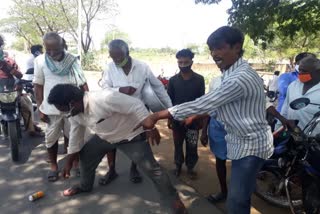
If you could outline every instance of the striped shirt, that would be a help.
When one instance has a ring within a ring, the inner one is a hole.
[[[194,101],[181,104],[168,109],[171,115],[178,120],[182,120],[191,115],[202,114],[206,113],[210,114],[217,110],[218,118],[222,120],[225,126],[227,133],[226,137],[227,147],[227,157],[232,160],[236,160],[248,156],[255,156],[266,159],[272,155],[273,151],[273,139],[270,127],[268,125],[266,119],[265,107],[266,105],[262,79],[259,76],[250,66],[247,62],[240,58],[227,70],[223,71],[221,86]]]

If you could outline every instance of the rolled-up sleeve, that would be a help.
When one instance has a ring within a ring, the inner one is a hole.
[[[69,143],[68,150],[68,154],[72,154],[80,151],[84,145],[84,139],[85,135],[86,127],[78,123],[75,118],[70,118],[69,121],[71,126],[70,129]]]
[[[108,88],[113,90],[114,91],[119,91],[119,88],[121,87],[114,87],[111,76],[111,74],[113,67],[112,69],[112,65],[110,62],[106,67],[104,71],[103,72],[102,77],[100,81],[100,86],[104,89]]]
[[[40,85],[44,85],[44,75],[42,66],[40,66],[39,61],[39,59],[35,59],[34,64],[34,74],[33,83],[36,84]]]
[[[243,96],[244,92],[243,88],[236,82],[231,81],[225,83],[215,90],[206,94],[203,96],[193,101],[184,103],[176,106],[174,106],[168,109],[173,118],[177,120],[182,120],[189,116],[194,115],[198,115],[207,113],[210,115],[219,107],[239,99]]]

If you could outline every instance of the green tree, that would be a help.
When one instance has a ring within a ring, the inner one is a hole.
[[[281,38],[288,37],[292,40],[297,36],[302,34],[307,36],[312,37],[318,34],[320,27],[320,0],[238,0],[232,0],[232,7],[228,10],[229,16],[229,24],[238,27],[251,37],[255,43],[260,43],[265,47],[273,41],[277,37]],[[208,4],[217,3],[220,1],[200,0],[195,0],[196,3],[203,2],[201,3]]]
[[[12,0],[13,4],[9,11],[9,17],[4,19],[0,21],[3,31],[12,33],[19,37],[24,38],[26,42],[30,45],[37,43],[44,34],[49,31],[54,31],[60,34],[66,34],[73,39],[76,44],[78,40],[77,27],[77,0],[61,1],[63,0]]]
[[[116,15],[118,6],[114,0],[81,0],[81,6],[82,12],[81,19],[82,17],[81,43],[84,54],[87,54],[90,49],[92,42],[92,36],[91,31],[92,25],[95,20],[104,20],[110,18],[115,15]]]
[[[119,29],[115,28],[113,30],[106,32],[105,36],[101,43],[101,49],[103,50],[107,49],[107,44],[108,46],[109,42],[115,39],[121,39],[125,41],[130,47],[131,43],[129,36],[126,32],[120,31]]]

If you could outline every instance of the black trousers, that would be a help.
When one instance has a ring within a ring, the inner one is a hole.
[[[197,143],[198,145],[199,131],[197,131],[199,130],[189,129],[183,126],[179,126],[175,125],[172,130],[173,132],[174,148],[174,160],[177,167],[181,167],[184,162],[189,170],[194,168],[198,160]],[[185,140],[186,156],[184,156],[183,147],[184,142]]]

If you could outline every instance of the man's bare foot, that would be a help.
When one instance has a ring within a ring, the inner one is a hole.
[[[63,191],[63,196],[66,196],[67,197],[82,193],[83,192],[84,192],[81,188],[80,186],[73,186]]]

